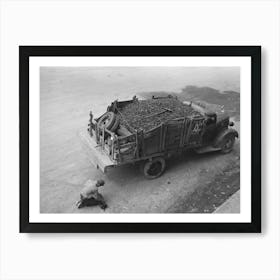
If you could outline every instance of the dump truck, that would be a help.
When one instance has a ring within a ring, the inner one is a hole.
[[[140,100],[135,96],[130,100],[120,101],[116,100],[109,105],[106,112],[95,119],[91,110],[87,130],[81,131],[81,136],[83,145],[91,162],[104,173],[110,168],[128,164],[132,164],[139,163],[144,176],[149,179],[154,179],[162,175],[166,168],[166,159],[178,155],[182,154],[183,151],[191,149],[199,153],[218,151],[222,153],[229,153],[233,148],[238,132],[233,128],[234,124],[227,115],[221,118],[217,118],[217,113],[209,111],[201,105],[186,101],[181,101],[176,97],[170,95],[165,97],[153,97],[149,99]]]

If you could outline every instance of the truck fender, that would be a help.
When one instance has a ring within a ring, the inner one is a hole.
[[[235,129],[229,128],[230,129],[226,129],[220,132],[215,139],[213,145],[213,147],[217,148],[218,147],[219,147],[222,142],[225,136],[226,137],[228,135],[232,135],[237,138],[239,137],[238,133]]]

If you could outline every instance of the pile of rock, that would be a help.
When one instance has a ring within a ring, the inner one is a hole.
[[[183,103],[176,98],[172,97],[165,98],[156,98],[144,100],[140,100],[136,99],[131,103],[128,104],[120,110],[119,116],[120,120],[120,123],[129,128],[129,126],[136,130],[140,130],[147,131],[169,120],[180,118],[188,116],[200,115],[200,113],[196,111],[190,106]]]

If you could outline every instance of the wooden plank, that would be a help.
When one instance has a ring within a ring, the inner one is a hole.
[[[191,132],[191,130],[193,119],[190,119],[190,121],[187,133],[185,141],[186,146],[188,143],[188,142]]]
[[[119,159],[120,163],[122,160],[122,156],[120,152],[120,145],[118,137],[117,139],[117,143],[118,149]]]
[[[183,141],[184,143],[183,138],[184,133],[185,123],[186,119],[185,118],[181,126],[180,141],[179,146],[182,147],[183,145]]]
[[[136,158],[139,158],[139,144],[138,133],[138,129],[136,132],[136,148],[135,152]]]
[[[159,151],[161,152],[162,151],[163,139],[163,122],[160,127],[160,132],[159,147]]]
[[[145,133],[144,135],[145,151],[145,155],[154,155],[152,154],[157,153],[160,151],[161,127],[159,126],[151,132],[149,133]]]
[[[189,128],[190,120],[189,118],[185,118],[184,125],[184,130],[183,128],[184,132],[182,138],[182,146],[185,146],[186,142],[186,140],[185,142],[187,132]]]
[[[142,150],[142,157],[145,156],[145,150],[144,135],[143,130],[141,130],[140,133],[141,140]]]

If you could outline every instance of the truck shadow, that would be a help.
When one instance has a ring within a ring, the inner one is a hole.
[[[168,159],[167,162],[167,172],[177,168],[180,166],[184,166],[189,163],[196,163],[202,161],[208,160],[216,157],[220,155],[221,155],[219,151],[212,152],[201,154],[199,154],[192,150],[188,151],[186,151],[181,154],[177,156],[174,156]]]
[[[172,176],[172,172],[176,170],[185,170],[188,166],[193,167],[200,163],[204,163],[212,160],[216,158],[221,158],[230,157],[234,152],[227,154],[222,154],[218,151],[211,152],[202,154],[198,154],[194,151],[186,151],[178,155],[170,158],[166,160],[166,169],[163,175],[157,179],[149,180],[145,178],[140,166],[140,163],[130,164],[125,165],[114,168],[109,169],[107,175],[108,179],[120,185],[133,184],[133,182],[149,181],[152,182],[155,180],[163,179]]]

